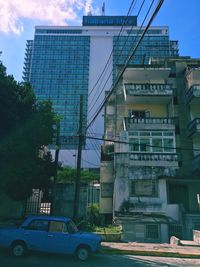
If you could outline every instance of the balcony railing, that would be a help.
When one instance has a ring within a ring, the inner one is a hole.
[[[154,153],[136,153],[138,154],[134,153],[135,154],[131,153],[130,156],[130,160],[139,161],[178,161],[178,155],[176,154],[170,154]]]
[[[189,136],[194,135],[192,134],[199,132],[200,134],[200,118],[195,118],[194,120],[189,123],[188,128],[188,134]]]
[[[121,209],[121,213],[125,214],[127,213],[144,212],[161,212],[163,211],[164,213],[163,204],[159,202],[157,203],[152,203],[140,201],[137,202],[127,201],[123,203]]]
[[[173,90],[171,85],[167,84],[125,84],[124,87],[125,85],[126,94],[130,96],[134,96],[149,95],[162,95],[170,96],[173,94]]]
[[[169,125],[173,125],[175,128],[175,118],[171,118],[155,117],[141,118],[137,118],[125,117],[124,120],[124,126],[125,130],[129,130],[133,128],[134,128],[135,125],[142,124],[155,125],[153,126],[159,125],[157,126],[161,125],[165,126]]]
[[[200,85],[193,85],[186,93],[187,102],[189,103],[193,98],[199,98],[200,96]]]

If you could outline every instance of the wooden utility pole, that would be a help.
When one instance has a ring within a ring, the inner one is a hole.
[[[74,205],[73,218],[75,221],[78,217],[79,205],[80,185],[81,165],[82,148],[83,136],[82,128],[83,124],[83,95],[80,95],[80,102],[79,119],[79,125],[78,138],[79,136],[78,143],[78,147],[77,164],[77,168],[75,182],[75,188]]]
[[[56,195],[57,176],[58,168],[59,155],[60,145],[60,121],[58,120],[56,124],[56,148],[55,153],[54,168],[54,172],[53,189],[53,199],[52,203],[51,214],[55,214]]]

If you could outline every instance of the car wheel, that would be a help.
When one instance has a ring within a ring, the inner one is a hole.
[[[25,255],[27,250],[26,245],[22,242],[17,242],[13,244],[12,243],[11,250],[11,254],[15,257],[21,257]]]
[[[78,248],[76,252],[76,255],[79,260],[84,261],[88,259],[90,253],[90,249],[89,248],[85,246],[82,246]]]

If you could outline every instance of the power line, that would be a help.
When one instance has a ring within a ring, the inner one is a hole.
[[[113,52],[113,48],[110,54],[109,59],[108,59],[106,64],[102,72],[96,82],[89,94],[89,97],[90,95],[97,85],[99,81],[103,75],[109,63],[109,62],[111,59]],[[136,0],[133,0],[130,6],[126,16],[126,20],[124,20],[123,25],[121,27],[120,31],[118,35],[118,39],[120,35],[127,20],[129,15],[131,12],[133,5],[135,1]]]
[[[90,108],[89,113],[92,110],[98,100],[100,96],[104,90],[106,85],[110,79],[110,78],[112,74],[113,70],[112,70],[109,75],[101,91],[92,107]],[[147,12],[147,14],[143,20],[142,24],[141,25],[137,35],[134,40],[134,41],[137,40],[138,37],[143,26],[146,19],[155,0],[153,0]],[[134,25],[132,25],[131,29],[122,48],[121,47],[119,58],[122,54],[122,52],[126,44],[128,39],[131,34],[132,28],[133,30]],[[139,15],[146,0],[143,0],[143,2],[139,11],[138,14]],[[133,48],[132,46],[129,50],[129,54],[130,52]],[[114,46],[113,49],[111,53],[112,56],[114,48]],[[117,41],[118,41],[120,36],[118,34],[118,38]],[[111,86],[110,90],[112,88]]]
[[[85,136],[86,138],[91,139],[101,140],[103,141],[115,143],[122,144],[133,145],[140,146],[138,145],[140,144],[131,142],[123,141],[115,140],[111,139],[103,138],[88,136]],[[160,146],[145,144],[141,144],[147,146],[147,147],[164,148],[173,150],[177,149],[175,150],[191,151],[200,151],[200,149],[197,149],[193,148],[195,149],[186,148],[176,147]]]
[[[105,104],[118,84],[124,73],[128,65],[136,51],[143,38],[151,24],[155,17],[159,11],[164,1],[165,0],[160,0],[155,9],[147,25],[144,30],[135,47],[129,57],[128,57],[126,62],[124,66],[121,71],[121,72],[118,76],[114,84],[115,85],[112,85],[109,92],[105,98],[105,99],[99,108],[96,113],[93,117],[93,118],[88,125],[87,128],[88,129],[95,120],[103,108]],[[148,11],[150,11],[152,5],[151,5]],[[145,17],[146,20],[148,13]],[[152,4],[154,2],[153,0]]]
[[[104,89],[106,85],[110,79],[110,78],[112,74],[113,70],[112,69],[104,85],[96,99],[92,106],[89,110],[88,114],[90,113],[95,106],[96,102],[97,102],[101,95],[104,91]],[[136,1],[134,6],[134,1],[132,1],[131,6],[129,8],[126,18],[117,37],[117,39],[116,44],[119,40],[119,38],[124,26],[124,25],[128,18],[130,12],[131,15],[132,11],[130,11],[134,8],[137,2],[137,0]],[[101,78],[106,69],[109,63],[110,66],[109,60],[110,61],[112,55],[113,55],[115,44],[112,49],[110,56],[107,62],[101,75],[100,74]],[[137,16],[139,15],[144,4],[144,2],[147,0],[143,0],[142,6],[140,8]],[[104,80],[101,80],[101,82],[98,87],[99,89]],[[126,43],[125,43],[121,50],[120,57],[121,55],[122,51]],[[131,33],[131,31],[129,32],[127,39],[128,39]],[[134,25],[131,28],[131,30],[133,29]],[[97,84],[98,82],[101,79],[98,79]],[[92,100],[91,102],[93,102],[94,96]],[[93,88],[91,92],[93,91],[94,87]],[[97,85],[96,83],[95,86]],[[127,43],[127,40],[126,41]]]
[[[98,165],[84,159],[82,159],[82,161],[87,163],[93,166],[98,167],[100,166]]]
[[[99,151],[99,148],[95,139],[94,138],[95,142],[96,143],[92,144],[91,140],[89,140],[92,146],[93,147],[96,154],[99,159],[100,157],[100,155],[96,152]],[[91,134],[90,130],[89,133],[90,134]]]

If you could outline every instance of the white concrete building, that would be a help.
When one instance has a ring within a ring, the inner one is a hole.
[[[140,66],[127,68],[120,83],[107,103],[105,110],[105,128],[104,135],[107,140],[102,148],[102,156],[100,176],[101,188],[100,208],[106,219],[113,217],[114,221],[121,223],[123,227],[123,239],[127,241],[154,242],[167,242],[172,235],[183,238],[190,238],[191,230],[200,227],[200,220],[198,200],[200,189],[200,170],[196,163],[200,153],[199,146],[199,136],[198,119],[200,114],[199,103],[199,88],[200,78],[199,73],[200,60],[194,60],[187,58],[174,58],[163,60],[154,60],[151,65]]]

